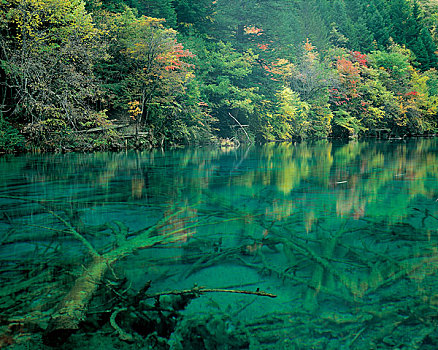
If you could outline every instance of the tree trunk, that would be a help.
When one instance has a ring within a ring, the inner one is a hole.
[[[60,303],[56,312],[52,318],[46,331],[43,338],[45,345],[56,346],[65,342],[67,338],[79,328],[79,323],[84,320],[88,308],[88,304],[96,291],[108,267],[108,260],[99,256],[94,258],[87,268],[76,281],[73,287]]]

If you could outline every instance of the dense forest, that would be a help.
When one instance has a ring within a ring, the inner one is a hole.
[[[213,142],[223,137],[243,141],[300,140],[307,138],[422,135],[436,133],[438,129],[438,55],[438,3],[429,0],[131,0],[1,0],[0,5],[0,152],[27,150],[53,151],[113,149]]]

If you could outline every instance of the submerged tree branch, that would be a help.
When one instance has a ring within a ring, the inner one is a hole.
[[[176,290],[157,293],[151,294],[146,294],[145,297],[148,298],[153,298],[158,297],[164,295],[174,295],[193,294],[214,293],[218,292],[225,293],[233,293],[253,295],[259,296],[263,296],[272,298],[276,298],[277,295],[258,290],[256,291],[237,290],[231,289],[210,288],[202,287],[193,287],[192,289],[180,290]]]

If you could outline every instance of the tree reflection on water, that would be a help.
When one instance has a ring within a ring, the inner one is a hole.
[[[211,296],[191,305],[166,334],[157,333],[162,341],[189,347],[182,339],[197,331],[212,344],[224,342],[208,331],[212,314],[219,322],[236,322],[229,338],[241,337],[254,348],[347,348],[433,348],[437,343],[437,282],[435,276],[438,259],[438,139],[422,139],[396,142],[357,141],[346,143],[267,144],[246,149],[195,149],[140,152],[50,155],[29,155],[0,158],[0,175],[4,180],[0,185],[0,282],[0,306],[2,313],[3,338],[16,344],[21,335],[11,329],[11,323],[21,324],[32,343],[36,334],[50,328],[66,301],[81,308],[81,317],[91,321],[99,314],[113,313],[111,325],[117,329],[113,339],[126,337],[115,323],[121,319],[123,332],[132,333],[137,341],[150,342],[150,335],[139,331],[132,317],[147,317],[137,293],[148,279],[155,291],[192,287],[195,282],[213,288],[231,286],[241,289],[249,285],[277,294],[278,299],[270,301]],[[95,289],[89,290],[79,283],[94,269],[99,270],[94,276]],[[96,334],[105,333],[101,318],[92,328]],[[84,333],[82,320],[73,319],[74,326]],[[79,294],[87,297],[79,303]]]

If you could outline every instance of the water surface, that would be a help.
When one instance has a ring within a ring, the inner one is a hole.
[[[343,143],[272,144],[235,149],[216,149],[206,148],[142,152],[49,155],[29,155],[0,158],[0,310],[1,314],[0,345],[41,347],[41,336],[75,283],[93,264],[93,256],[108,258],[108,267],[85,310],[77,332],[66,340],[62,348],[91,348],[95,342],[106,348],[204,349],[436,349],[438,345],[438,281],[436,276],[438,257],[438,139],[422,139],[392,142],[366,141]],[[153,302],[133,297],[150,281],[150,286],[144,294],[201,287],[274,293],[276,298],[247,294],[210,292],[197,296],[164,330],[149,328],[134,319],[155,312]],[[129,342],[122,340],[121,330],[132,337]],[[110,326],[110,314],[121,329]]]

